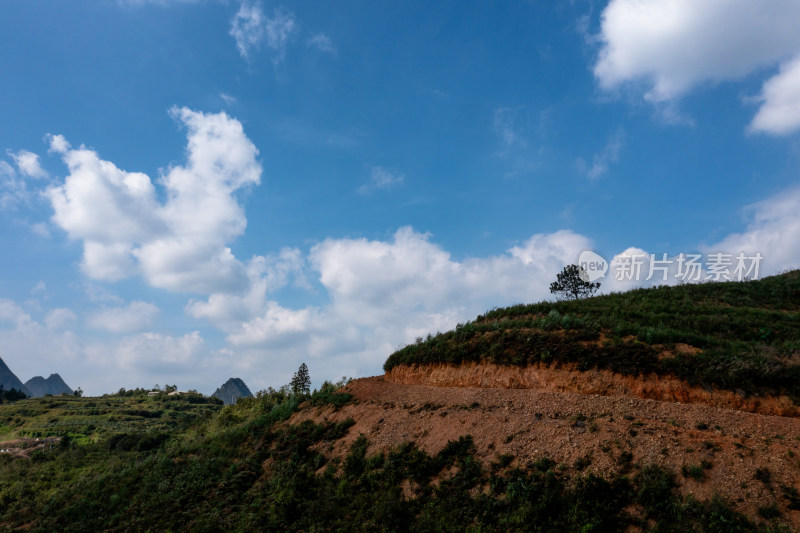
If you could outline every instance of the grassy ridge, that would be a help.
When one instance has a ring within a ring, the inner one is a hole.
[[[527,365],[538,362],[576,363],[581,369],[602,368],[625,374],[655,373],[676,376],[694,385],[712,385],[749,394],[787,394],[796,402],[800,402],[800,270],[748,282],[711,283],[646,289],[600,296],[578,301],[545,302],[493,310],[449,332],[429,336],[392,354],[383,366],[385,370],[405,364],[452,363],[488,361],[498,364]],[[676,349],[679,342],[700,349],[698,354]]]

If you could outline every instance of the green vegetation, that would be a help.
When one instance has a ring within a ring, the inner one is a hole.
[[[583,279],[585,272],[577,265],[567,265],[557,276],[557,280],[550,285],[550,292],[555,295],[560,299],[571,299],[576,300],[591,296],[600,288],[600,282],[591,282]]]
[[[392,354],[383,366],[386,371],[403,364],[486,362],[504,365],[528,365],[536,363],[576,364],[581,371],[596,368],[632,375],[652,373],[680,378],[693,385],[715,386],[745,394],[785,394],[800,404],[800,270],[781,275],[748,282],[711,283],[637,290],[572,301],[544,302],[493,310],[466,324],[460,324],[452,331],[429,336]]]
[[[583,471],[589,463],[570,468],[544,458],[518,466],[513,456],[503,455],[487,469],[475,456],[475,448],[469,434],[449,443],[436,455],[428,454],[409,441],[386,453],[368,454],[369,441],[361,434],[341,459],[329,455],[330,444],[348,434],[353,421],[287,424],[287,420],[302,404],[343,406],[351,398],[329,383],[310,395],[270,390],[197,418],[186,427],[133,433],[107,431],[101,439],[81,445],[67,441],[46,452],[37,452],[28,460],[0,454],[0,530],[24,527],[33,531],[170,530],[212,531],[387,530],[441,531],[620,531],[635,525],[649,531],[768,531],[767,526],[757,526],[716,499],[704,504],[678,495],[673,474],[657,466],[625,465],[630,474],[603,478]],[[71,399],[73,411],[100,399]],[[174,401],[147,398],[150,410]],[[111,410],[130,410],[132,404],[122,401]],[[155,418],[145,416],[138,423],[147,428]],[[95,414],[96,424],[114,413]],[[27,404],[27,409],[52,399],[40,399]],[[139,398],[112,396],[104,400],[129,400]],[[765,512],[771,521],[779,516]]]
[[[0,440],[5,441],[23,437],[38,438],[67,436],[75,443],[100,442],[114,435],[133,433],[164,433],[184,428],[197,419],[208,416],[221,408],[222,403],[218,400],[197,394],[186,394],[178,396],[169,396],[165,393],[150,397],[145,390],[139,389],[95,398],[84,398],[73,396],[57,396],[27,399],[0,406]]]
[[[306,394],[310,393],[311,381],[308,369],[306,364],[302,363],[298,370],[294,375],[290,383],[290,387],[293,393],[298,394]]]
[[[27,398],[28,397],[25,393],[14,388],[8,390],[4,390],[3,385],[0,385],[0,404],[6,403],[10,403]]]

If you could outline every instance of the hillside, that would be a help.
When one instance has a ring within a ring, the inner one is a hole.
[[[13,388],[24,393],[30,397],[30,392],[13,372],[8,367],[0,357],[0,385],[6,390]]]
[[[206,531],[394,530],[401,531],[785,531],[800,530],[800,423],[796,377],[798,361],[798,272],[756,282],[662,288],[574,301],[496,309],[450,332],[430,336],[389,356],[385,375],[351,381],[344,389],[328,383],[309,396],[271,389],[226,406],[202,396],[148,397],[145,391],[126,391],[100,398],[37,398],[0,406],[0,449],[14,449],[0,455],[0,530],[22,528],[33,531],[169,530]]]
[[[712,391],[729,391],[740,398],[771,398],[796,405],[800,402],[800,270],[751,282],[712,283],[647,289],[601,296],[579,301],[545,302],[493,310],[449,332],[429,336],[392,354],[383,367],[389,373],[401,367],[436,365],[488,364],[510,367],[544,367],[585,372],[591,370],[606,371],[616,376],[631,376],[651,380],[678,380],[687,386]]]
[[[219,399],[226,405],[234,404],[241,398],[252,397],[252,393],[245,383],[239,378],[230,378],[213,393],[212,397]]]
[[[797,444],[800,420],[644,400],[507,389],[439,387],[394,384],[377,377],[352,381],[343,392],[328,384],[308,397],[274,390],[172,426],[160,424],[168,412],[188,407],[189,398],[111,395],[102,399],[80,398],[38,398],[0,407],[0,419],[23,417],[22,409],[38,411],[40,441],[28,437],[0,443],[0,448],[17,447],[16,454],[0,453],[0,530],[23,528],[30,531],[169,530],[195,531],[378,530],[462,531],[470,527],[487,531],[704,531],[782,531],[781,526],[800,528]],[[87,429],[103,423],[103,432],[84,440],[45,437],[48,431],[64,433],[72,409],[85,413],[80,425]],[[124,427],[115,427],[134,401],[141,409]],[[85,412],[91,403],[99,411],[95,415]]]
[[[62,396],[31,398],[0,406],[0,443],[20,439],[32,438],[67,437],[75,444],[99,443],[117,435],[140,434],[163,434],[187,427],[192,422],[220,409],[222,404],[215,399],[189,394],[178,396],[161,395],[150,398],[143,389],[98,397],[81,398],[72,396]]]
[[[795,530],[800,530],[800,452],[800,420],[710,407],[617,396],[613,397],[542,390],[395,384],[378,377],[355,380],[347,388],[357,401],[341,408],[309,408],[295,415],[291,422],[341,423],[353,419],[354,425],[342,439],[315,449],[344,458],[362,435],[366,440],[366,455],[391,453],[401,442],[414,442],[419,449],[434,456],[459,439],[469,434],[475,459],[488,471],[505,462],[510,469],[527,469],[538,461],[552,461],[566,479],[579,480],[592,475],[608,480],[633,479],[654,467],[670,474],[672,488],[679,497],[710,503],[715,496],[754,521],[772,512]]]
[[[63,381],[59,374],[52,374],[46,379],[40,376],[35,376],[26,382],[25,386],[33,397],[40,397],[48,394],[52,395],[73,394],[73,390]]]

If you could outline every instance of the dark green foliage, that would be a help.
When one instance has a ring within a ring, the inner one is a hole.
[[[705,468],[701,465],[686,465],[682,466],[682,475],[687,478],[691,478],[696,480],[701,481],[705,478]]]
[[[800,492],[795,488],[791,486],[783,486],[783,495],[789,501],[788,508],[792,510],[800,510]]]
[[[15,402],[19,400],[25,399],[28,397],[24,392],[20,391],[13,387],[8,390],[4,390],[3,386],[0,384],[0,404],[5,403],[10,403]]]
[[[763,518],[769,520],[779,517],[782,514],[775,503],[765,506],[760,506],[758,509],[758,514]]]
[[[800,346],[800,270],[792,272],[755,281],[699,284],[636,290],[573,301],[545,302],[493,310],[466,324],[460,324],[452,331],[429,336],[390,355],[384,366],[385,371],[404,364],[452,363],[486,361],[503,365],[518,365],[571,363],[585,370],[596,368],[632,375],[655,374],[677,377],[697,386],[714,386],[746,394],[785,394],[800,402],[800,366],[795,362]],[[700,349],[697,353],[674,348],[679,342]],[[664,358],[665,350],[673,355]]]
[[[327,404],[335,406],[337,409],[352,401],[352,395],[348,393],[340,391],[338,386],[326,380],[322,385],[319,390],[315,390],[311,395],[309,401],[315,406]]]
[[[310,389],[311,381],[308,369],[306,364],[302,363],[298,370],[294,375],[290,383],[290,388],[294,394],[310,394]]]
[[[122,433],[114,435],[108,439],[108,446],[110,450],[129,451],[148,451],[158,447],[169,438],[169,434],[159,433],[137,433],[131,434]]]
[[[754,474],[754,478],[759,481],[760,481],[766,485],[769,485],[771,482],[771,470],[767,467],[760,467],[756,469]]]
[[[600,282],[591,282],[583,279],[582,274],[582,269],[577,265],[567,265],[563,269],[557,276],[557,280],[550,285],[550,292],[561,299],[571,299],[576,300],[591,296],[600,288]]]

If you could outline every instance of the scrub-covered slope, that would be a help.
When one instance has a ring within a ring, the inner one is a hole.
[[[578,371],[603,370],[616,375],[678,379],[690,386],[731,392],[741,398],[786,396],[795,404],[800,403],[800,270],[751,282],[713,283],[654,288],[600,296],[579,301],[545,302],[493,310],[449,332],[429,336],[392,354],[383,368],[391,374],[403,373],[396,368],[473,363],[519,367],[542,366],[573,369]]]

